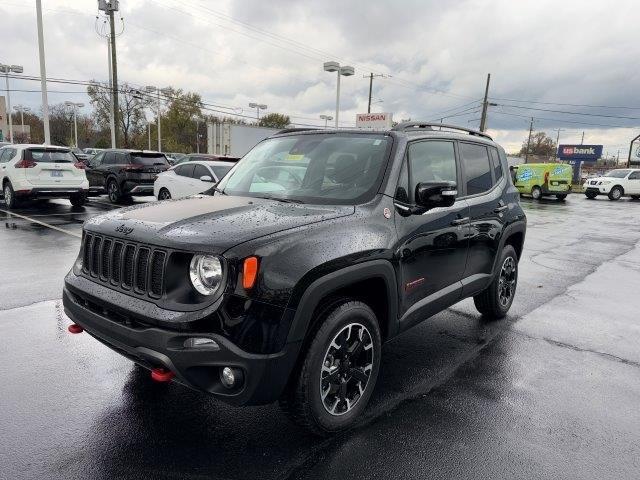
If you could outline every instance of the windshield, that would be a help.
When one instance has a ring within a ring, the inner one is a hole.
[[[369,200],[377,190],[383,176],[392,141],[389,136],[377,134],[366,135],[356,134],[309,134],[267,139],[256,146],[240,160],[217,187],[226,194],[269,198],[319,204],[356,204]]]
[[[168,165],[166,158],[163,154],[131,154],[133,164],[146,165]]]
[[[608,172],[604,175],[605,177],[622,178],[626,177],[629,174],[630,170],[622,169],[618,170],[613,170]]]
[[[34,161],[40,163],[75,163],[78,161],[71,152],[67,150],[49,149],[41,148],[43,149],[30,149],[25,151],[25,159]]]

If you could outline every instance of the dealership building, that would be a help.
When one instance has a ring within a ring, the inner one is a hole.
[[[580,181],[582,168],[583,164],[589,166],[594,166],[597,161],[601,158],[603,150],[603,145],[559,145],[558,150],[558,159],[562,162],[572,165],[573,169],[573,183],[579,183]]]

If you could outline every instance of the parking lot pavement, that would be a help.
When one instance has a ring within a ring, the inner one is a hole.
[[[460,478],[638,478],[640,470],[640,353],[640,324],[636,313],[640,308],[640,202],[593,200],[575,194],[565,202],[522,200],[529,221],[516,298],[509,317],[502,322],[483,323],[469,300],[459,303],[384,346],[381,372],[367,415],[356,429],[325,440],[312,437],[288,423],[275,405],[236,409],[180,386],[153,384],[147,373],[86,335],[69,336],[59,296],[63,278],[78,251],[78,237],[25,220],[15,220],[16,228],[0,228],[0,244],[8,246],[0,256],[1,284],[0,321],[2,388],[0,392],[0,478]],[[70,206],[59,203],[42,210],[19,212],[78,234],[81,220],[97,214],[103,206],[90,204],[75,216],[64,217]]]

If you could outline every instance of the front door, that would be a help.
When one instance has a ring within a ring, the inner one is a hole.
[[[629,174],[626,184],[625,193],[632,195],[640,195],[640,170],[636,170]]]
[[[421,214],[408,215],[406,206],[414,204],[415,187],[419,182],[438,181],[452,181],[459,184],[460,172],[457,166],[454,142],[443,140],[425,140],[410,143],[401,173],[395,199],[396,203],[395,223],[398,237],[396,253],[400,264],[399,284],[400,300],[400,330],[406,329],[458,300],[461,293],[461,280],[467,256],[469,215],[469,207],[466,201],[458,200],[450,207],[438,207]]]

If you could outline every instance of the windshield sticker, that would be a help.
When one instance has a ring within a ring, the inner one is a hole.
[[[284,159],[287,160],[294,161],[298,161],[304,159],[304,155],[302,154],[297,154],[299,155],[294,154],[290,154]]]

